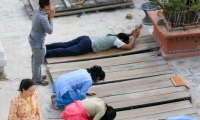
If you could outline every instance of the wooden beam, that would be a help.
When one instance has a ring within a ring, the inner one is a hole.
[[[138,109],[130,110],[122,111],[117,113],[116,120],[123,120],[129,118],[129,120],[136,120],[138,119],[134,119],[132,118],[143,116],[149,115],[162,113],[169,112],[170,112],[183,109],[183,110],[188,108],[192,108],[192,106],[190,102],[188,101],[190,100],[185,100],[187,101],[177,102],[167,104],[159,105],[151,107],[147,107]],[[168,117],[170,116],[166,116],[164,117]],[[181,115],[181,114],[182,113],[178,114]],[[155,120],[154,118],[153,120]]]
[[[37,8],[35,4],[32,0],[28,0],[30,4],[31,5],[33,10],[35,10]]]
[[[67,0],[63,0],[64,3],[67,8],[71,8],[71,5],[69,1]]]

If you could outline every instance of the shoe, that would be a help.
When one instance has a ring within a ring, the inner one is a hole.
[[[55,101],[55,97],[54,99],[51,95],[51,101],[53,106],[55,110],[59,110],[60,109],[59,105],[58,107]]]
[[[35,85],[39,85],[46,86],[50,83],[49,82],[44,80],[40,80],[42,81],[35,82]]]
[[[42,80],[44,80],[48,77],[46,75],[42,75]]]

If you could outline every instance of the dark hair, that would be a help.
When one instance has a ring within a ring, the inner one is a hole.
[[[90,73],[93,81],[95,81],[99,78],[97,77],[100,77],[100,80],[104,80],[105,76],[105,73],[100,66],[95,65],[93,66],[92,67],[87,69],[88,73]]]
[[[118,38],[123,40],[124,43],[128,44],[129,42],[129,36],[127,34],[123,33],[119,33],[117,36]]]
[[[114,119],[116,116],[116,111],[113,107],[109,106],[106,105],[107,108],[105,113],[104,116],[99,120],[114,120]]]
[[[39,4],[40,8],[44,8],[44,7],[49,5],[50,4],[50,0],[39,0]]]
[[[22,89],[27,90],[30,88],[30,87],[34,85],[34,82],[30,79],[23,79],[20,84],[19,90],[18,91],[22,92],[24,90]]]
[[[107,36],[116,36],[120,39],[122,39],[124,43],[128,44],[129,42],[129,36],[127,34],[123,33],[120,33],[116,35],[112,34],[107,34]]]

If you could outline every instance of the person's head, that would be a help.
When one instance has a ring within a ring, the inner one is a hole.
[[[123,40],[121,41],[127,44],[129,43],[129,36],[127,34],[123,33],[120,33],[116,36],[121,40]]]
[[[99,120],[114,120],[116,116],[116,111],[113,107],[106,105],[107,108],[105,113],[104,116]]]
[[[41,9],[50,10],[52,6],[52,4],[51,0],[39,0],[39,5]]]
[[[33,81],[30,79],[23,79],[20,84],[19,90],[25,97],[29,97],[32,96],[35,91],[36,88]]]
[[[103,80],[104,80],[105,76],[105,73],[100,66],[95,65],[93,66],[92,67],[87,69],[88,73],[90,73],[91,76],[94,83],[97,83]]]

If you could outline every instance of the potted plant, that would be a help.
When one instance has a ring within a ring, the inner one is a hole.
[[[155,5],[163,10],[161,11],[148,11],[147,13],[149,16],[154,25],[153,34],[157,40],[161,47],[161,51],[162,55],[166,58],[175,58],[191,56],[200,55],[200,0],[149,0],[151,4]]]

